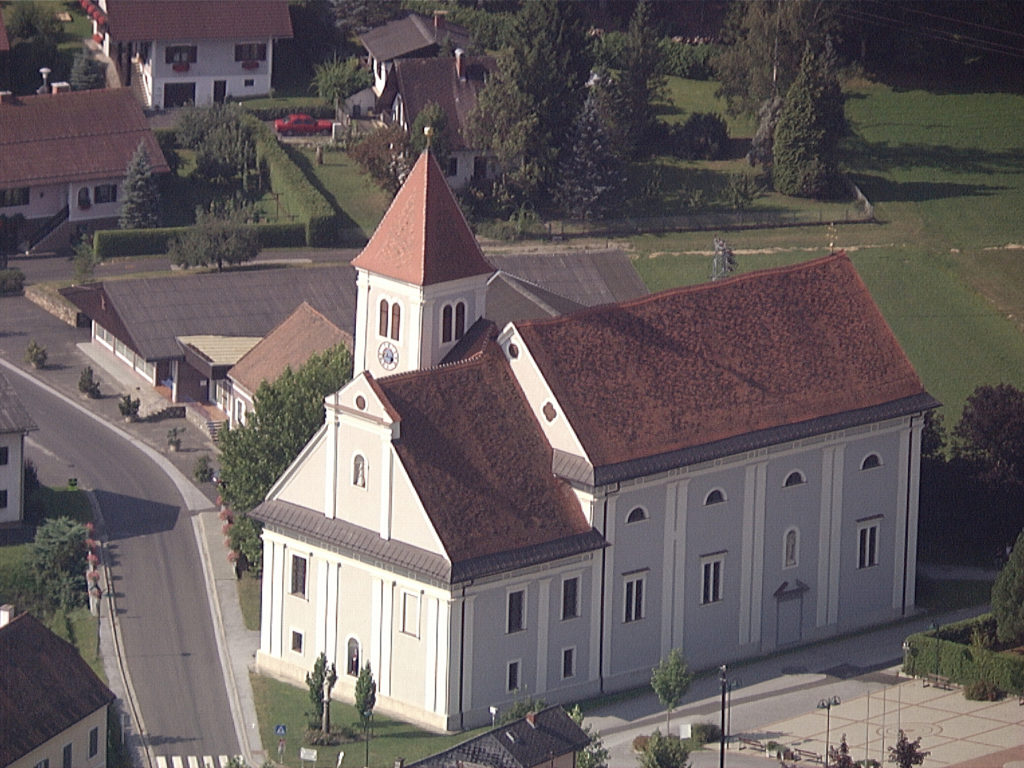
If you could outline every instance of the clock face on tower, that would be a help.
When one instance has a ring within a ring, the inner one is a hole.
[[[397,366],[399,355],[397,348],[390,342],[386,341],[381,343],[378,349],[378,359],[382,367],[386,370],[392,370]]]

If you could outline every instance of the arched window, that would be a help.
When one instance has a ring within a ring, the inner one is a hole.
[[[358,641],[354,638],[349,638],[347,646],[347,674],[354,677],[358,677],[360,668],[360,650]]]
[[[379,307],[379,327],[378,332],[381,337],[387,337],[388,333],[388,326],[390,306],[387,300],[381,299]]]
[[[802,473],[798,470],[789,473],[786,477],[784,483],[784,487],[791,487],[804,484],[806,480]]]
[[[455,339],[461,339],[465,332],[466,312],[466,307],[465,303],[460,301],[455,306]]]
[[[365,458],[361,455],[357,454],[353,460],[352,484],[357,487],[366,488],[366,463]]]
[[[78,192],[78,208],[87,208],[91,206],[90,191],[88,187],[81,187]]]
[[[442,343],[450,342],[452,339],[452,329],[453,315],[451,305],[445,305],[442,311]]]
[[[882,463],[879,455],[875,453],[871,453],[864,458],[861,464],[861,470],[873,469],[879,467]]]
[[[705,497],[704,504],[706,506],[721,503],[726,501],[726,497],[724,493],[721,489],[714,489]]]
[[[798,563],[799,549],[799,535],[797,529],[791,528],[786,531],[784,538],[784,562],[783,564],[785,568],[795,567]]]
[[[399,304],[396,301],[391,308],[391,324],[390,335],[391,339],[398,341],[400,337],[401,311]]]
[[[626,520],[627,524],[634,523],[647,519],[648,515],[645,509],[641,507],[636,507],[631,510],[627,516]]]

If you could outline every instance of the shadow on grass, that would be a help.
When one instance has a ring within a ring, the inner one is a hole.
[[[844,145],[843,154],[849,158],[851,165],[859,169],[885,172],[894,169],[929,168],[955,174],[972,173],[1024,173],[1024,147],[996,151],[975,147],[959,147],[914,143],[869,142],[856,135],[848,139]]]
[[[1001,186],[970,184],[961,184],[949,182],[898,182],[875,175],[856,174],[854,178],[863,192],[873,203],[884,202],[915,202],[962,197],[990,196],[1007,188]]]
[[[316,174],[309,157],[304,153],[288,145],[282,145],[291,160],[303,173],[312,186],[329,202],[335,212],[339,227],[343,229],[359,228],[358,224],[343,210],[332,192],[324,186]]]

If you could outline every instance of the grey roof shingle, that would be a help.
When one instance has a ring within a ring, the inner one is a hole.
[[[20,400],[17,394],[4,375],[0,372],[0,434],[19,432],[23,434],[38,429],[36,425]]]

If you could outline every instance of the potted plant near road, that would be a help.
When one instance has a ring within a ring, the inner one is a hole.
[[[137,398],[133,399],[128,393],[122,395],[118,403],[119,410],[126,422],[132,422],[137,419],[141,401]]]
[[[172,452],[176,452],[180,449],[181,441],[181,437],[185,431],[185,427],[174,427],[167,431],[167,443],[169,448]]]

